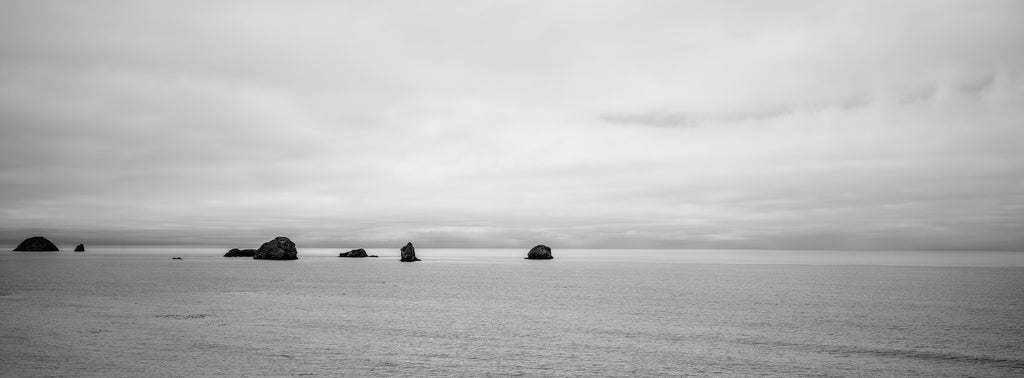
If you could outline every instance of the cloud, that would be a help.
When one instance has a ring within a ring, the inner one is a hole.
[[[970,95],[981,96],[994,85],[998,73],[989,73],[978,78],[964,77],[957,82],[930,84],[905,93],[888,93],[871,96],[863,94],[833,102],[815,101],[798,103],[776,104],[761,108],[727,109],[717,112],[691,113],[668,110],[656,110],[628,113],[610,113],[597,116],[597,120],[617,124],[627,124],[658,127],[695,127],[703,125],[725,124],[741,122],[755,122],[803,114],[818,114],[828,111],[856,111],[875,104],[889,104],[894,102],[900,105],[907,105],[924,101],[934,101],[939,95]]]
[[[652,111],[636,113],[618,114],[608,114],[597,117],[601,121],[620,124],[630,124],[659,127],[694,127],[703,125],[742,122],[752,122],[761,121],[803,113],[817,113],[827,110],[852,110],[866,106],[870,103],[862,98],[854,98],[838,103],[796,104],[780,105],[759,109],[735,110],[718,113],[706,114],[688,114],[679,112],[661,111]]]
[[[1024,55],[1015,47],[1022,32],[1019,3],[866,4],[733,2],[729,3],[628,2],[323,4],[233,3],[47,3],[11,1],[0,6],[0,240],[15,243],[31,232],[103,243],[176,243],[245,245],[283,233],[314,246],[391,246],[413,240],[424,246],[520,247],[545,242],[562,247],[876,248],[1021,248],[1012,230],[1022,223],[1020,129],[1024,99]]]

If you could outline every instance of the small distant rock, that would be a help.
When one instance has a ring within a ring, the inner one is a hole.
[[[254,257],[257,249],[243,249],[233,248],[226,253],[223,257]]]
[[[182,258],[180,257],[172,257],[172,259],[177,260],[182,260]]]
[[[409,262],[422,261],[416,257],[415,253],[415,249],[412,243],[410,242],[401,248],[401,260],[399,261],[405,262]]]
[[[74,252],[85,252],[85,249],[84,244],[79,244],[75,247]]]
[[[20,243],[13,251],[28,251],[32,252],[53,251],[60,251],[54,244],[44,237],[40,236],[35,236],[27,239]]]
[[[526,259],[553,259],[550,248],[544,245],[537,245],[530,250],[527,255]]]
[[[339,257],[352,257],[354,258],[369,257],[364,249],[360,248],[361,249],[355,249],[348,252],[339,253]]]
[[[293,260],[298,258],[295,244],[288,237],[278,237],[263,244],[254,254],[254,259],[285,260]]]

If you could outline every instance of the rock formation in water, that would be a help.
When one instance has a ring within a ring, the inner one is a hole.
[[[298,259],[297,252],[295,244],[291,240],[286,237],[279,237],[265,243],[254,253],[254,259],[288,260]]]
[[[550,248],[544,245],[537,245],[530,250],[527,255],[526,259],[553,259]]]
[[[223,257],[255,257],[256,249],[243,249],[233,248],[226,253]]]
[[[79,244],[75,247],[74,252],[85,252],[85,249],[84,244]]]
[[[339,253],[339,257],[354,257],[352,258],[368,257],[368,256],[365,250],[361,248],[357,249],[354,249],[348,252]]]
[[[422,261],[416,257],[414,247],[411,242],[401,248],[401,260],[399,260],[403,262],[407,262]]]
[[[27,239],[20,243],[13,251],[59,251],[59,249],[51,242],[44,237],[36,236]]]

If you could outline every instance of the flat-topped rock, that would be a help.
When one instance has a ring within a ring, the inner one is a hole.
[[[401,257],[400,261],[405,262],[409,262],[422,261],[416,257],[415,253],[415,249],[412,243],[410,242],[401,248]]]
[[[283,260],[292,260],[297,259],[297,252],[295,244],[291,240],[286,237],[278,237],[263,244],[254,254],[254,259]]]
[[[360,248],[359,249],[355,249],[351,250],[348,252],[339,253],[339,257],[350,257],[355,258],[368,257],[367,253],[364,249]]]
[[[527,255],[526,259],[538,259],[540,260],[553,259],[550,248],[544,245],[537,245],[530,250]]]
[[[79,244],[75,247],[74,252],[85,252],[85,249],[84,244]]]
[[[233,248],[226,253],[223,257],[254,257],[257,249],[243,249]]]
[[[17,246],[13,251],[43,252],[56,251],[60,251],[54,244],[44,237],[40,236],[34,236],[26,239]]]

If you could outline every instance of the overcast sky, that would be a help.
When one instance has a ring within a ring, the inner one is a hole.
[[[1024,249],[1024,2],[1016,1],[513,1],[222,2],[218,1],[32,1],[0,1],[0,242],[12,245],[29,236],[42,234],[59,244],[200,244],[252,248],[277,235],[289,236],[301,247],[397,247],[410,240],[420,247],[528,247],[542,242],[556,248]]]

